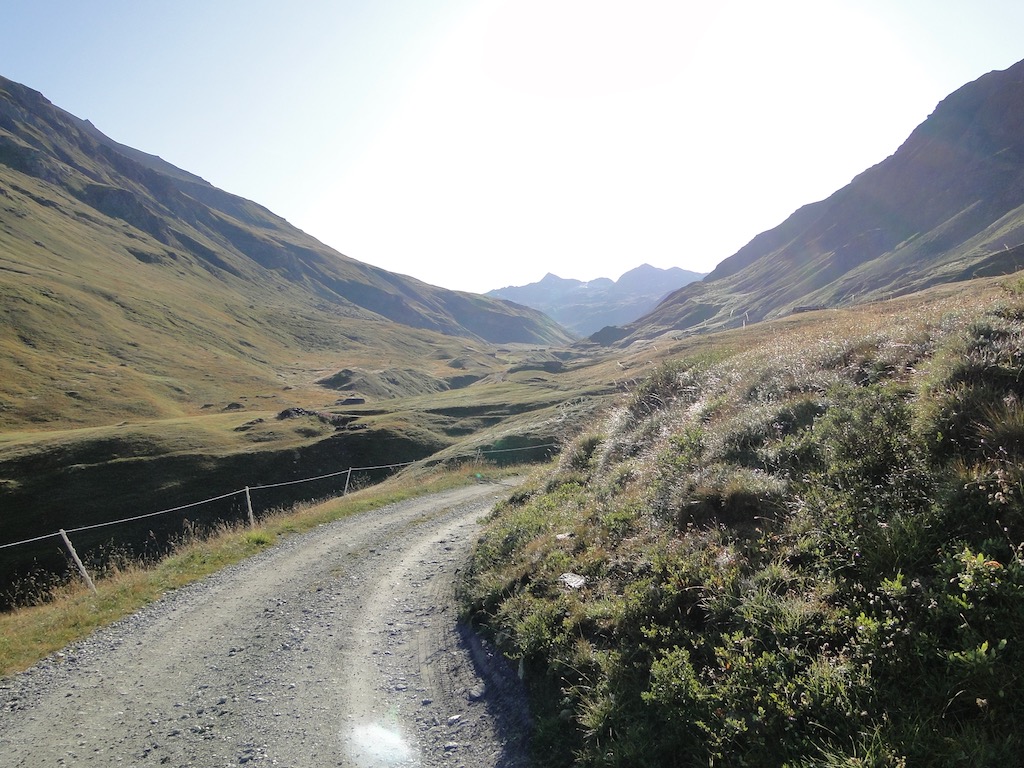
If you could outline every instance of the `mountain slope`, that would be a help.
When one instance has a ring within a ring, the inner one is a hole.
[[[596,340],[608,343],[654,337],[669,330],[698,330],[730,327],[790,313],[800,307],[834,307],[905,294],[940,283],[1010,272],[1024,264],[1024,66],[1023,61],[1006,70],[990,73],[948,95],[892,156],[864,172],[827,199],[799,209],[778,227],[762,234],[720,264],[703,282],[679,289],[648,316],[624,328],[598,335]]]
[[[445,290],[350,259],[330,249],[257,204],[225,192],[158,158],[113,142],[89,123],[60,110],[32,89],[0,79],[0,424],[35,424],[70,419],[72,423],[104,423],[106,415],[172,416],[245,393],[300,386],[341,367],[415,364],[433,376],[448,373],[444,360],[476,354],[478,346],[496,343],[558,344],[570,339],[564,330],[536,311],[476,295]]]
[[[487,292],[487,296],[509,300],[542,311],[566,328],[582,336],[591,334],[608,325],[621,325],[635,320],[651,310],[670,292],[702,278],[703,274],[677,268],[662,269],[644,264],[620,276],[617,281],[601,278],[587,282],[571,279],[564,279],[549,273],[541,281],[523,286],[512,286]]]

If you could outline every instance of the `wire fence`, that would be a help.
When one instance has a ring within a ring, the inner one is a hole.
[[[250,486],[213,497],[158,511],[109,521],[59,530],[51,533],[0,545],[0,550],[38,542],[53,538],[62,538],[73,559],[87,581],[90,581],[83,565],[68,538],[70,534],[139,521],[181,511],[237,496],[244,495],[250,525],[254,525],[255,521],[251,499],[251,492],[263,489],[270,489],[322,480],[345,475],[346,479],[344,489],[341,495],[346,495],[349,489],[352,473],[403,468],[423,461],[423,460],[364,467],[351,467],[335,472],[289,481]],[[447,457],[448,459],[471,458],[487,454],[508,453],[518,451],[557,448],[557,443],[530,445],[504,449],[477,450],[470,454]]]

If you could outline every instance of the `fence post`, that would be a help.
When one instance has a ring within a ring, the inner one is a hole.
[[[249,486],[246,486],[244,490],[246,500],[249,524],[251,528],[255,528],[255,522]]]
[[[347,495],[349,488],[349,484],[351,476],[352,470],[350,466],[347,471],[345,484],[343,492],[343,496]]]
[[[60,529],[59,532],[78,569],[86,583],[94,595],[98,593],[96,587],[83,563],[82,563],[64,529]]]

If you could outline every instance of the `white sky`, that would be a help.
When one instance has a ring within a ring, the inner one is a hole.
[[[643,263],[706,271],[804,204],[822,199],[892,153],[947,93],[993,69],[1005,69],[1023,57],[1024,2],[990,0],[617,0],[189,0],[161,3],[145,0],[0,0],[0,74],[34,88],[120,142],[160,156],[228,191],[253,199],[348,256],[450,288],[479,291],[534,282],[548,272],[579,279],[615,277]]]

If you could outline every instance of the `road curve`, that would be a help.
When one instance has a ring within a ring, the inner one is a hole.
[[[19,675],[0,680],[0,761],[5,766],[289,766],[293,768],[340,766],[359,768],[458,766],[516,768],[527,765],[528,718],[519,681],[476,637],[458,625],[452,585],[479,530],[479,520],[509,489],[498,484],[482,484],[407,501],[339,521],[291,538],[247,561],[178,591]]]

